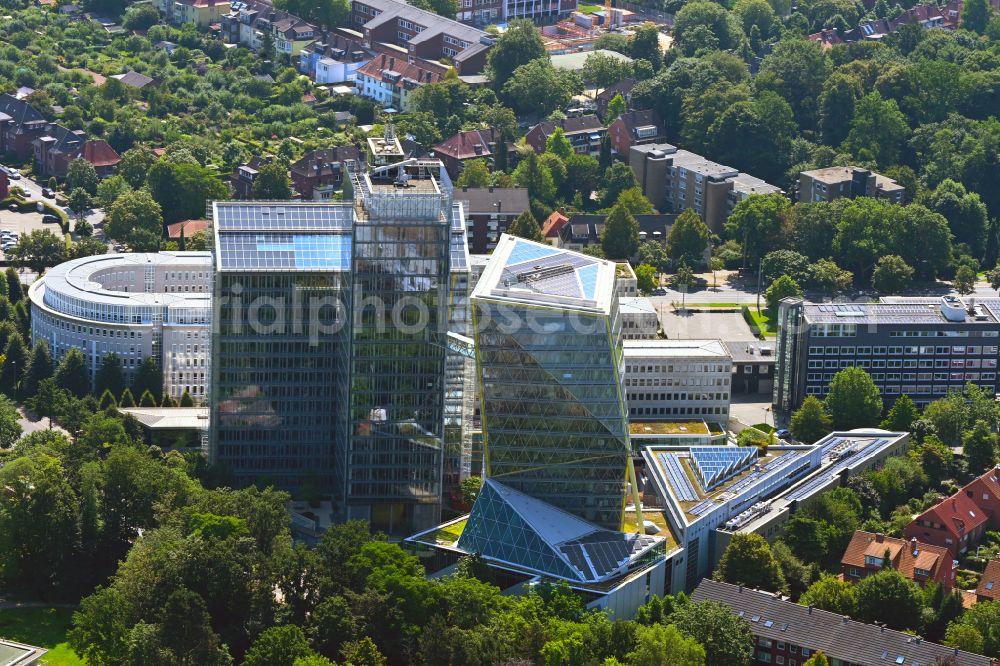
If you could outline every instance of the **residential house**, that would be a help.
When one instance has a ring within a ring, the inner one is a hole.
[[[563,224],[559,232],[559,247],[579,251],[588,246],[600,244],[604,229],[605,215],[595,214],[577,214],[571,216],[567,223]],[[664,242],[677,215],[669,214],[641,214],[634,216],[639,225],[640,231],[640,240]]]
[[[989,470],[951,496],[923,512],[907,525],[904,531],[906,538],[915,538],[919,541],[944,547],[949,551],[953,559],[957,559],[971,548],[975,548],[987,530],[1000,529],[1000,465]]]
[[[560,211],[557,210],[552,212],[548,218],[541,224],[543,237],[546,243],[554,245],[559,245],[560,239],[560,233],[563,227],[569,222],[569,218]]]
[[[172,55],[174,51],[178,46],[176,43],[164,40],[158,42],[154,45],[154,49],[166,51],[168,55]]]
[[[168,240],[177,241],[179,242],[181,238],[189,239],[196,233],[209,230],[211,226],[211,221],[206,219],[195,219],[193,220],[186,220],[167,225]]]
[[[337,190],[341,188],[349,167],[360,168],[363,162],[363,152],[354,146],[342,146],[333,148],[310,151],[292,165],[290,171],[294,189],[303,200],[330,200]]]
[[[457,178],[463,169],[465,160],[481,158],[486,160],[489,164],[493,163],[499,133],[492,128],[460,131],[433,148],[434,156],[443,162],[452,178]],[[510,152],[513,148],[509,143],[505,148]]]
[[[950,589],[954,588],[957,563],[951,556],[948,550],[942,547],[918,542],[915,537],[907,540],[890,537],[883,534],[856,530],[841,560],[843,580],[857,582],[886,568],[892,568],[919,585],[934,581]]]
[[[330,84],[354,80],[356,71],[373,57],[374,53],[363,44],[363,35],[352,30],[332,31],[304,48],[299,52],[299,70],[310,77],[318,84]]]
[[[126,86],[140,90],[149,86],[155,86],[158,82],[153,78],[130,69],[127,73],[113,75],[110,77],[118,80]]]
[[[781,189],[762,180],[731,167],[714,162],[700,155],[664,143],[632,145],[628,154],[629,163],[644,194],[657,209],[679,213],[689,208],[697,212],[712,232],[718,234],[722,233],[724,223],[739,202],[754,194],[782,193]]]
[[[622,114],[609,125],[608,130],[613,151],[619,155],[627,156],[632,146],[653,143],[662,143],[665,139],[665,134],[658,116],[653,110],[633,110]]]
[[[690,597],[695,602],[714,601],[728,606],[734,614],[745,620],[754,637],[753,665],[771,665],[801,666],[816,652],[822,651],[831,664],[928,666],[939,663],[948,663],[957,666],[995,666],[995,662],[988,657],[937,644],[913,635],[889,629],[884,626],[859,622],[845,615],[791,602],[778,593],[755,590],[748,587],[704,579]]]
[[[247,163],[239,166],[230,177],[230,182],[235,199],[248,200],[253,199],[253,186],[256,178],[259,172],[262,167],[269,164],[275,159],[272,155],[264,156],[254,155],[249,159]]]
[[[836,30],[832,28],[828,28],[812,34],[808,35],[809,40],[820,44],[823,50],[828,50],[836,45],[844,43],[844,41]]]
[[[493,251],[501,234],[505,233],[510,224],[522,213],[531,209],[527,189],[521,188],[463,188],[455,188],[454,200],[464,202],[469,252],[476,254],[485,254]]]
[[[43,177],[55,177],[61,179],[66,177],[71,162],[80,157],[93,163],[99,175],[103,177],[111,174],[120,159],[116,151],[104,140],[86,140],[86,134],[81,130],[71,130],[55,123],[46,123],[41,131],[32,142],[33,154],[39,175]]]
[[[842,197],[854,198],[859,197],[868,197],[881,199],[900,204],[906,203],[905,187],[892,179],[864,168],[847,166],[848,167],[830,167],[801,172],[798,185],[798,199],[804,202],[829,202]]]
[[[981,577],[976,590],[976,596],[977,602],[994,601],[1000,601],[1000,559],[993,559],[988,562]]]
[[[486,55],[494,40],[487,33],[459,22],[413,6],[399,0],[352,0],[351,27],[363,35],[367,45],[378,50],[377,44],[384,44],[397,47],[404,51],[403,55],[411,62],[427,61],[421,65],[427,68],[433,62],[448,69],[446,63],[453,65],[460,75],[479,74],[486,66]]]
[[[598,114],[603,118],[606,114],[610,103],[615,97],[620,95],[625,102],[627,110],[631,107],[631,93],[636,83],[635,79],[631,77],[627,77],[606,88],[596,95],[595,99],[595,103]]]
[[[39,126],[43,128],[47,122],[40,112],[25,101],[19,100],[14,96],[9,94],[0,94],[0,153],[13,153],[16,157],[17,162],[22,163],[28,160],[32,153],[32,142],[38,133],[34,128]]]
[[[316,27],[287,12],[275,9],[270,3],[263,0],[248,0],[232,4],[231,10],[221,16],[221,34],[224,42],[243,45],[255,51],[263,47],[265,43],[265,36],[270,36],[276,53],[281,53],[291,56],[297,56],[300,51],[315,40],[319,33]]]
[[[588,154],[594,157],[598,157],[601,149],[601,144],[607,130],[601,121],[595,115],[579,116],[554,122],[546,121],[538,124],[529,129],[525,136],[525,141],[539,154],[545,151],[548,138],[554,133],[557,128],[561,128],[573,147],[574,151],[581,154]]]
[[[202,29],[206,29],[213,24],[220,22],[222,16],[231,10],[231,3],[227,0],[156,0],[156,7],[169,22],[176,24],[190,23]]]
[[[357,86],[359,94],[373,100],[384,107],[390,107],[405,113],[410,110],[409,98],[411,93],[423,84],[440,82],[444,77],[439,73],[399,58],[391,57],[383,54],[367,63],[357,70]]]

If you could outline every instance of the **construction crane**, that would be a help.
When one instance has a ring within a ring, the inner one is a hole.
[[[604,7],[605,29],[611,29],[612,25],[612,4],[611,0],[605,0]]]

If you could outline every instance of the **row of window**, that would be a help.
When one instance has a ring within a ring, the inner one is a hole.
[[[971,355],[996,355],[1000,347],[996,346],[879,346],[872,347],[863,346],[809,346],[809,356],[834,355],[849,355],[868,356],[913,354],[930,355],[964,354]]]
[[[873,373],[872,378],[877,384],[882,382],[917,381],[927,382],[934,381],[939,382],[994,381],[997,373]],[[834,373],[807,373],[807,381],[832,381]]]
[[[728,415],[729,410],[728,407],[710,407],[702,408],[680,407],[629,407],[629,416],[683,416],[691,418],[699,418],[712,415]]]
[[[636,365],[628,364],[625,369],[626,373],[639,373],[643,374],[658,373],[690,372],[705,373],[709,372],[722,373],[729,373],[731,369],[730,365],[726,364],[689,364],[667,365]]]
[[[677,378],[671,377],[656,377],[624,378],[624,385],[627,387],[643,387],[706,386],[730,386],[730,377],[694,377]]]
[[[973,359],[965,360],[961,359],[915,360],[911,359],[903,360],[897,359],[868,361],[868,360],[854,361],[843,359],[841,360],[808,360],[807,365],[808,369],[860,367],[866,369],[877,368],[914,368],[929,369],[934,368],[938,369],[985,368],[998,368],[998,359]]]
[[[903,394],[911,396],[924,395],[946,395],[949,390],[954,390],[961,387],[958,385],[949,386],[945,385],[937,385],[933,386],[927,385],[886,385],[881,387],[881,392],[885,395],[899,395]],[[811,395],[825,395],[828,391],[828,384],[822,384],[820,385],[811,385],[806,387],[806,394]],[[918,406],[922,405],[920,401],[914,400]],[[976,381],[973,377],[966,381]]]
[[[644,393],[640,394],[628,393],[628,400],[643,400],[648,401],[652,400],[665,401],[717,401],[730,399],[730,393]]]

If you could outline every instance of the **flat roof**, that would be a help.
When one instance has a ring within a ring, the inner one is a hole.
[[[142,425],[152,430],[206,430],[209,426],[209,410],[205,407],[135,407],[133,408],[119,408],[119,411],[130,414],[136,418]]]
[[[979,321],[974,315],[967,315],[964,321],[950,321],[941,312],[942,298],[916,298],[884,301],[877,303],[828,303],[824,304],[804,303],[802,312],[807,324],[827,323],[864,325],[873,324],[996,324],[998,320],[996,312],[1000,304],[1000,299],[976,299],[976,305],[982,305],[987,318]]]
[[[613,262],[509,235],[502,234],[473,292],[473,298],[510,303],[609,313],[614,291],[616,267]]]
[[[2,639],[0,639],[0,666],[25,666],[38,663],[38,660],[47,653],[47,649]]]
[[[646,340],[623,340],[625,357],[630,358],[694,358],[699,357],[730,358],[729,352],[719,340],[688,340],[666,339],[650,339]]]
[[[629,421],[630,434],[635,435],[696,435],[707,436],[711,434],[709,427],[703,420],[662,420],[660,421]]]
[[[648,297],[620,297],[619,302],[619,309],[622,314],[651,314],[656,316],[657,312],[653,303]]]
[[[632,58],[615,51],[604,49],[599,49],[595,50],[553,55],[550,56],[552,67],[574,70],[574,71],[582,69],[586,60],[590,55],[599,54],[614,58],[622,62],[633,62]]]

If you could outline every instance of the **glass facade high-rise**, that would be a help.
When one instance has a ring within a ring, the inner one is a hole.
[[[604,529],[621,530],[631,458],[626,407],[622,386],[622,334],[615,283],[615,263],[505,235],[497,246],[472,296],[485,457],[486,476],[516,491],[559,508]]]
[[[449,177],[437,160],[408,160],[402,164],[351,175],[354,202],[215,202],[213,209],[216,236],[211,457],[241,483],[270,483],[299,493],[308,488],[333,496],[337,517],[370,519],[373,528],[403,535],[440,519],[446,442],[458,441],[457,456],[449,465],[462,469],[462,395],[447,389],[460,386],[466,363],[451,360],[446,338],[450,329],[468,333],[468,257],[462,208],[452,202]]]

